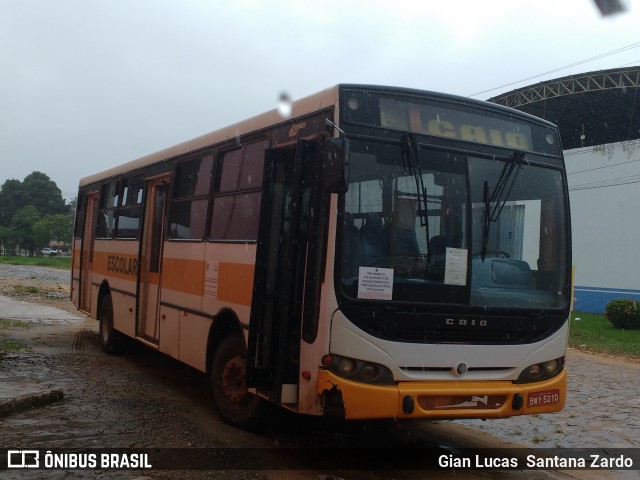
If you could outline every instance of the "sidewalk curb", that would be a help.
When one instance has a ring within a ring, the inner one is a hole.
[[[31,395],[10,400],[0,403],[0,418],[8,416],[12,414],[33,408],[48,405],[60,401],[64,399],[64,394],[62,390],[52,390],[45,393]]]

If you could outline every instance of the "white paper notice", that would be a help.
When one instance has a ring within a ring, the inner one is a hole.
[[[359,267],[358,298],[386,300],[392,300],[393,281],[394,275],[394,270],[387,268],[363,267]]]
[[[446,251],[445,272],[444,283],[450,285],[466,285],[468,250],[466,249],[451,248],[447,247]]]
[[[217,299],[218,279],[219,265],[219,261],[211,262],[207,261],[206,265],[205,284],[205,296],[214,297],[212,298]]]

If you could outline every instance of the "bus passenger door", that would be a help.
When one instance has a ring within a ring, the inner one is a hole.
[[[98,199],[98,193],[94,193],[86,196],[84,227],[82,239],[80,266],[81,271],[80,276],[80,290],[79,309],[85,312],[91,312],[92,275],[93,263],[93,256],[95,236],[95,222]]]
[[[265,162],[265,169],[257,250],[247,356],[247,385],[267,394],[274,402],[297,403],[301,330],[305,289],[313,286],[305,284],[305,272],[310,243],[315,243],[319,239],[311,237],[312,186],[318,183],[315,173],[320,145],[317,141],[300,141],[296,148],[281,148],[268,150]]]
[[[153,179],[148,182],[141,250],[138,285],[138,318],[136,335],[142,339],[157,345],[159,340],[159,297],[161,285],[161,264],[165,213],[169,176],[157,179]]]

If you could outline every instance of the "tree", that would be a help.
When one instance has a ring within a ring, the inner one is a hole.
[[[36,207],[32,205],[28,205],[17,211],[12,220],[12,226],[19,248],[23,248],[29,252],[31,256],[36,252],[37,245],[33,230],[34,225],[39,221],[41,217]]]
[[[5,255],[15,255],[17,244],[17,236],[14,231],[12,227],[7,226],[5,227],[0,227],[0,245],[3,245]]]
[[[22,185],[23,189],[29,193],[28,204],[35,206],[42,216],[51,215],[64,213],[68,210],[66,206],[60,190],[54,181],[52,181],[46,174],[36,171],[29,175],[23,180]]]
[[[71,243],[74,214],[75,209],[65,203],[60,190],[54,181],[42,172],[34,171],[21,182],[15,179],[7,180],[0,188],[0,243],[4,246],[5,250],[13,252],[17,246],[28,250],[31,255],[39,248],[46,245],[53,239],[66,243]]]
[[[20,209],[28,205],[34,205],[42,216],[66,213],[68,208],[56,183],[50,179],[47,175],[41,172],[34,171],[21,182],[18,180],[13,179],[5,181],[0,190],[0,226],[6,226],[10,224],[13,217]]]
[[[35,243],[39,246],[45,246],[52,240],[69,244],[72,238],[73,217],[68,214],[58,214],[56,215],[49,215],[42,218],[34,224],[32,230]]]
[[[14,179],[6,180],[0,189],[0,227],[5,227],[9,226],[14,215],[19,209],[28,204],[26,192],[21,181]]]

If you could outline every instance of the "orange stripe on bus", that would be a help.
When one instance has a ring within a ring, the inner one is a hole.
[[[254,274],[254,265],[250,264],[244,264],[219,262],[217,297],[219,300],[247,306],[251,306]]]
[[[195,260],[168,258],[165,257],[163,261],[162,280],[162,284],[163,288],[194,295],[202,296],[204,292],[204,271],[205,263],[201,260]]]
[[[139,268],[137,255],[116,254],[108,252],[101,252],[95,251],[93,261],[93,272],[103,275],[129,280],[136,280]]]

